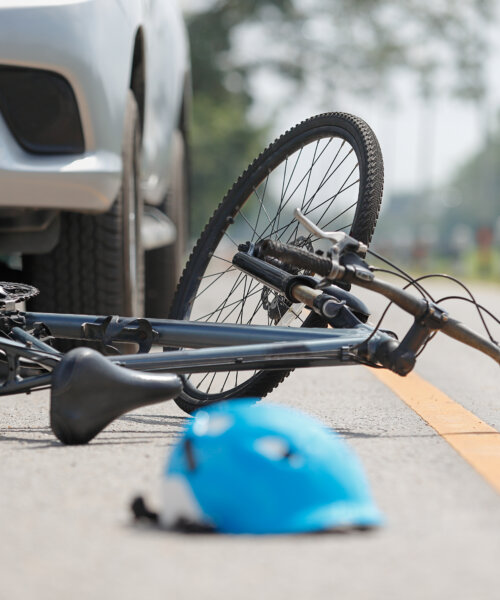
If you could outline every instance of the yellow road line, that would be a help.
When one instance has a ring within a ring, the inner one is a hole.
[[[438,389],[414,373],[401,377],[389,371],[371,369],[372,373],[395,393],[439,434],[500,494],[500,434],[497,430],[485,423],[472,413],[454,401]]]

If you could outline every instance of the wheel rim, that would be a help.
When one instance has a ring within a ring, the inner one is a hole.
[[[324,229],[333,229],[351,232],[362,191],[360,187],[361,174],[357,150],[353,142],[339,136],[332,136],[331,132],[317,133],[313,138],[293,147],[286,158],[258,176],[249,194],[237,205],[226,229],[222,232],[216,248],[206,265],[203,275],[191,296],[185,317],[191,320],[226,323],[302,326],[308,315],[299,304],[290,305],[270,290],[233,266],[230,260],[240,244],[246,242],[256,243],[265,236],[312,249],[325,250],[328,246],[304,230],[293,218],[293,208],[298,207]],[[238,389],[243,392],[249,381],[257,372],[191,374],[185,378],[185,389],[191,397],[198,398],[204,403],[235,395]]]

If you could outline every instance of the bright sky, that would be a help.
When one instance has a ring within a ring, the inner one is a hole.
[[[394,81],[398,92],[398,101],[392,105],[380,98],[369,100],[346,94],[330,106],[319,106],[302,102],[292,106],[279,115],[276,134],[319,111],[330,110],[348,112],[361,117],[372,127],[380,142],[385,162],[385,196],[389,197],[393,191],[407,191],[444,186],[455,171],[482,146],[487,132],[500,129],[500,36],[497,31],[496,37],[492,36],[492,51],[488,59],[488,95],[480,104],[461,101],[444,96],[425,103],[414,93],[414,84],[404,76]],[[262,105],[271,105],[273,95],[278,95],[275,83],[274,91],[271,82],[257,83],[262,99]]]
[[[353,113],[365,119],[374,130],[380,142],[385,162],[386,198],[395,190],[416,190],[445,184],[452,173],[480,147],[487,130],[498,129],[500,110],[500,36],[498,31],[491,30],[491,56],[486,57],[488,65],[488,95],[481,105],[456,101],[448,97],[434,100],[425,105],[415,94],[411,83],[403,76],[395,81],[399,94],[399,100],[395,106],[388,106],[386,101],[379,99],[369,101],[351,96],[339,97],[332,106],[319,106],[304,101],[287,107],[277,118],[274,134],[277,135],[294,124],[321,110],[338,110]],[[255,111],[256,119],[263,111],[263,107],[275,105],[287,91],[278,88],[278,82],[267,79],[255,81],[254,90],[260,100]],[[206,5],[208,0],[183,0],[184,6],[194,7]]]

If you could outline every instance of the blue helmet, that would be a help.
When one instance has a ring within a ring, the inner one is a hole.
[[[298,411],[272,404],[254,404],[256,399],[245,399],[217,404],[198,410],[179,443],[175,447],[165,470],[164,492],[160,521],[165,527],[188,525],[215,530],[224,533],[273,534],[306,532],[352,528],[370,528],[381,524],[381,516],[373,501],[359,461],[339,436],[324,427],[321,423]]]

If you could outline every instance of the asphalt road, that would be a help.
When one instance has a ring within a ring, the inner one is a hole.
[[[188,419],[172,402],[132,412],[114,423],[86,447],[64,447],[53,438],[48,422],[49,401],[47,392],[0,399],[0,599],[10,599],[160,599],[333,598],[397,600],[446,598],[483,600],[500,598],[500,496],[452,447],[364,366],[305,371],[291,375],[268,399],[310,412],[341,433],[362,459],[377,501],[386,518],[386,527],[372,533],[264,537],[169,534],[132,526],[128,502],[139,491],[155,503],[159,498],[160,469]],[[500,430],[500,372],[492,360],[439,335],[420,358],[417,371],[423,377],[494,428]],[[480,298],[498,314],[500,288],[480,287]],[[453,303],[454,313],[466,320],[471,311]],[[398,316],[390,320],[391,329],[400,324]]]

